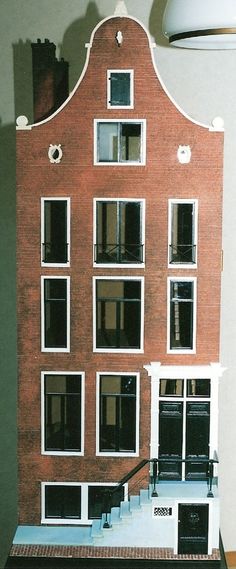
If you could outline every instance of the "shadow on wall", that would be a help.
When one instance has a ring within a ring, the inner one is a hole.
[[[20,115],[26,115],[31,124],[33,121],[33,93],[32,70],[32,57],[31,42],[28,38],[25,43],[20,39],[19,42],[13,45],[14,85],[15,109],[15,115],[16,119]]]
[[[66,31],[63,38],[63,41],[60,47],[60,57],[62,57],[69,62],[69,89],[72,90],[80,76],[84,66],[86,55],[85,43],[89,42],[91,34],[94,28],[94,27],[105,17],[99,14],[96,3],[94,2],[89,2],[85,16],[73,22]]]
[[[167,0],[153,0],[152,8],[151,9],[149,19],[149,31],[151,35],[155,38],[155,42],[159,45],[164,47],[168,47],[169,45],[168,41],[163,34],[162,29],[162,21],[165,8]]]
[[[0,454],[1,458],[0,473],[0,568],[4,567],[4,562],[10,548],[17,521],[17,502],[16,479],[17,475],[16,456],[16,400],[17,386],[16,375],[16,297],[15,284],[16,280],[15,245],[16,240],[15,231],[15,131],[14,125],[0,127],[0,184],[1,190],[0,243],[1,272],[0,287],[1,310],[0,323],[0,390],[1,394],[0,401]]]
[[[4,566],[12,541],[17,523],[17,465],[16,446],[17,442],[16,427],[17,408],[16,403],[17,392],[16,333],[16,254],[15,215],[16,211],[15,172],[15,124],[0,127],[0,184],[1,190],[0,243],[1,270],[0,289],[1,308],[0,345],[0,388],[1,392],[0,405],[0,455],[3,459],[0,466],[0,569]],[[85,16],[75,21],[66,32],[59,50],[60,56],[69,61],[71,69],[70,90],[74,87],[80,75],[84,65],[86,54],[85,43],[89,41],[92,30],[102,18],[97,9],[95,2],[90,2]],[[33,121],[32,56],[31,39],[24,41],[20,40],[12,46],[13,50],[13,62],[15,117],[26,114],[31,124]],[[37,35],[40,36],[40,27]]]
[[[73,89],[80,76],[84,66],[86,55],[85,43],[89,42],[92,31],[99,21],[104,18],[99,13],[95,2],[89,2],[85,16],[74,21],[68,28],[65,33],[61,44],[59,44],[59,59],[64,58],[64,60],[69,62],[69,91]],[[21,39],[17,43],[13,44],[14,80],[15,117],[22,115],[26,115],[30,124],[34,122],[33,115],[33,90],[32,67],[32,57],[31,40],[28,39],[24,43]],[[37,35],[43,42],[45,38],[40,37],[40,28]],[[50,41],[55,42],[54,37],[48,37]]]

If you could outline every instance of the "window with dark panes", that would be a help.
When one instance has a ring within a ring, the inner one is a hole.
[[[42,259],[44,263],[52,263],[59,264],[68,262],[68,249],[67,234],[68,230],[67,225],[67,200],[44,200],[43,223],[43,228]]]
[[[69,452],[76,451],[81,451],[81,382],[82,380],[80,375],[59,375],[49,374],[44,376],[44,394],[45,416],[45,451],[65,451]]]
[[[44,342],[45,348],[67,348],[67,279],[45,278],[44,281]]]
[[[95,259],[97,263],[139,263],[143,261],[142,226],[142,205],[140,202],[116,201],[97,201],[96,208],[96,234]]]
[[[171,228],[170,257],[170,263],[175,264],[194,264],[196,260],[195,225],[195,203],[186,203],[178,202],[180,203],[173,202],[171,205]]]
[[[97,280],[96,297],[96,348],[131,349],[139,349],[141,345],[141,282],[138,280],[102,280]]]
[[[77,485],[76,486],[56,485],[45,485],[45,518],[72,519],[81,519],[81,486]]]
[[[136,162],[138,163],[143,161],[141,149],[142,127],[143,126],[141,122],[99,122],[97,125],[97,153],[98,151],[97,160],[99,162]]]
[[[193,320],[194,298],[194,286],[193,281],[171,281],[170,284],[170,349],[176,350],[181,349],[193,349]]]
[[[110,510],[111,507],[119,507],[122,500],[124,500],[124,487],[114,491],[114,486],[88,486],[88,519],[97,519],[101,517],[103,513],[105,513]]]
[[[131,106],[131,76],[130,72],[111,71],[109,74],[109,96],[110,94],[109,101],[109,106],[120,107],[127,106]]]
[[[134,453],[136,450],[136,377],[128,375],[102,375],[100,378],[100,419],[99,448],[100,452],[125,452]]]

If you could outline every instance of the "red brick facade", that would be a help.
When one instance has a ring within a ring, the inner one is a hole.
[[[49,120],[28,130],[17,131],[17,187],[18,345],[19,377],[19,524],[41,524],[40,481],[114,482],[120,479],[143,458],[149,458],[150,449],[150,380],[143,366],[158,360],[164,365],[205,365],[219,360],[219,327],[220,305],[222,176],[223,133],[210,131],[192,122],[179,111],[164,91],[158,79],[151,59],[149,42],[143,28],[130,18],[110,18],[95,33],[87,69],[77,89],[64,107]],[[93,353],[92,277],[103,276],[140,276],[145,278],[144,354]],[[41,456],[40,371],[85,371],[85,456]],[[140,440],[139,457],[114,458],[96,457],[96,371],[140,372]],[[146,200],[146,255],[145,268],[105,268],[93,267],[93,198],[141,198]],[[93,165],[94,130],[93,121],[99,119],[147,119],[146,141],[147,157],[145,166]],[[69,353],[45,353],[41,352],[40,275],[71,276],[71,348]],[[198,277],[196,354],[167,354],[167,280],[168,276]],[[61,268],[41,267],[40,254],[40,197],[71,197],[71,267]],[[198,199],[198,267],[186,270],[167,267],[168,202],[170,198]],[[123,69],[134,69],[134,109],[121,110],[107,109],[107,69]],[[51,164],[48,157],[49,144],[61,144],[63,155],[60,164]],[[180,164],[177,159],[177,150],[180,144],[190,146],[192,154],[190,164]],[[121,28],[124,42],[119,48],[114,36]]]

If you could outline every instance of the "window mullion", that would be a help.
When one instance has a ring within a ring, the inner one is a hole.
[[[117,205],[117,217],[116,221],[117,225],[116,230],[116,234],[117,252],[117,262],[120,263],[121,263],[121,202],[118,202]]]
[[[121,153],[121,139],[122,127],[122,123],[120,122],[116,123],[118,124],[118,161],[119,163],[123,160],[120,159],[122,158]]]
[[[120,347],[121,333],[120,327],[121,325],[121,310],[122,304],[120,300],[116,300],[116,345],[118,349]]]
[[[186,392],[184,392],[183,407],[183,434],[182,453],[182,458],[185,459],[186,459],[186,416]],[[182,480],[185,480],[186,468],[186,464],[184,461],[182,464]],[[187,381],[183,382],[186,383],[186,382]]]
[[[61,421],[62,437],[63,445],[63,449],[64,451],[66,446],[65,443],[65,418],[66,420],[65,408],[67,401],[67,396],[64,394],[63,393],[60,397],[60,401],[61,417]]]
[[[121,397],[118,395],[116,395],[116,451],[120,452],[120,437],[121,419],[121,400],[120,402]]]

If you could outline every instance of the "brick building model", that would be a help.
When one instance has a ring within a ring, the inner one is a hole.
[[[17,218],[19,421],[19,522],[7,567],[175,567],[220,567],[219,534],[219,503],[217,479],[218,382],[224,370],[219,362],[223,137],[221,122],[216,119],[208,126],[195,122],[179,109],[162,84],[153,60],[153,45],[143,25],[125,13],[124,5],[118,3],[115,14],[97,25],[90,39],[85,67],[76,87],[63,104],[49,117],[29,126],[24,116],[17,119]]]

